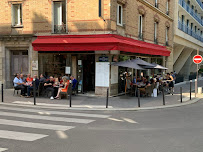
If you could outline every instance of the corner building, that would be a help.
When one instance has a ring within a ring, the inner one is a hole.
[[[199,0],[176,0],[174,5],[175,6],[174,13],[174,34],[173,63],[173,67],[177,74],[182,75],[184,76],[185,80],[189,80],[189,75],[196,72],[196,64],[193,63],[193,58],[197,53],[197,49],[199,50],[199,54],[203,56],[203,5],[203,1]],[[201,63],[200,68],[203,68],[202,65]]]
[[[78,92],[83,92],[92,91],[98,95],[105,95],[108,87],[111,96],[121,91],[120,86],[120,75],[124,69],[109,65],[113,62],[139,57],[149,62],[156,62],[169,68],[169,72],[173,70],[173,15],[174,5],[172,0],[74,0],[1,0],[0,3],[0,34],[0,80],[5,84],[7,88],[12,87],[12,82],[15,73],[24,73],[53,75],[62,75],[66,73],[74,75],[79,82],[78,87]]]

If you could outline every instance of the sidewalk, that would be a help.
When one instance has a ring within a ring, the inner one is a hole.
[[[101,109],[106,110],[106,97],[102,97],[92,96],[94,97],[87,96],[80,94],[76,95],[78,96],[72,96],[72,108],[70,109],[78,109],[83,110],[87,109],[91,110],[96,109]],[[185,83],[181,84],[175,85],[175,91],[174,95],[165,94],[165,100],[166,106],[180,106],[180,87],[184,88],[183,89],[183,101],[183,105],[188,103],[189,104],[195,102],[190,100],[189,99],[189,90],[190,84],[189,83]],[[109,100],[109,107],[108,109],[116,110],[117,109],[129,109],[138,108],[138,101],[137,97],[132,97],[128,95],[124,95],[122,96],[114,97],[110,97]],[[13,89],[8,89],[4,90],[4,103],[11,103],[23,105],[27,104],[29,105],[33,105],[33,98],[26,98],[17,96],[17,95],[13,96]],[[37,97],[36,100],[38,106],[47,106],[54,107],[63,108],[67,109],[69,106],[69,99],[55,100],[50,100],[49,98],[41,97]],[[140,100],[141,104],[141,108],[150,109],[152,109],[158,107],[163,106],[163,97],[160,93],[158,97],[141,97]],[[192,86],[192,99],[194,99],[194,88],[195,84],[193,81]],[[203,80],[199,80],[201,81],[198,81],[198,87],[199,87],[203,86]],[[198,94],[197,99],[201,99],[203,96]],[[195,101],[199,101],[197,100],[195,99]]]

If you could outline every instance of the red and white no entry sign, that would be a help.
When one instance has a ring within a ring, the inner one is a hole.
[[[196,64],[200,64],[202,61],[202,56],[200,55],[195,55],[193,58],[193,62]]]

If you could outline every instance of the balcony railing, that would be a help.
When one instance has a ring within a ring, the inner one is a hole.
[[[158,44],[158,38],[155,38],[154,36],[154,44]]]
[[[144,40],[143,35],[143,33],[139,32],[138,38],[140,38],[138,39],[143,41]]]
[[[54,25],[54,33],[66,33],[66,24],[62,24],[64,25]]]
[[[201,1],[202,0],[196,0],[202,9],[203,9],[203,5]]]
[[[202,42],[203,42],[203,37],[198,34],[190,28],[190,27],[183,23],[180,22],[182,21],[178,21],[178,29],[179,29],[189,35]]]
[[[183,0],[179,0],[179,3],[189,14],[203,26],[203,21],[202,21],[200,16],[196,14],[194,10]]]

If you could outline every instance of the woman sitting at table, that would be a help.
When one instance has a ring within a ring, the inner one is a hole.
[[[59,99],[60,92],[67,92],[67,91],[69,84],[70,84],[68,80],[64,77],[63,80],[64,87],[63,88],[59,88],[58,90],[57,97],[56,95],[55,99]]]

